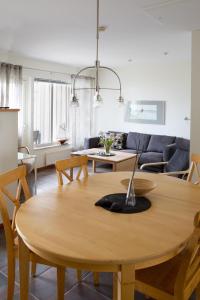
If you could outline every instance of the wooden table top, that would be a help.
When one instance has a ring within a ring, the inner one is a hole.
[[[147,195],[153,206],[147,211],[136,214],[122,214],[112,213],[94,205],[96,201],[106,194],[122,192],[126,192],[125,187],[121,184],[121,180],[130,177],[130,172],[115,172],[94,175],[78,182],[74,182],[33,197],[20,207],[16,217],[17,230],[27,246],[41,256],[55,257],[61,260],[72,262],[100,264],[134,264],[139,267],[153,265],[155,260],[165,261],[176,254],[191,235],[193,228],[193,219],[195,214],[200,208],[200,188],[184,181],[168,176],[146,173],[137,173],[136,177],[151,179],[157,183],[157,188]]]
[[[105,152],[104,148],[90,148],[92,149],[80,150],[82,151],[73,152],[72,155],[87,155],[89,159],[105,161],[106,162],[120,162],[125,160],[130,159],[136,156],[136,154],[132,153],[125,152],[121,151],[113,150],[111,148],[111,153],[113,153],[116,155],[112,156],[102,156],[97,154],[100,152]]]

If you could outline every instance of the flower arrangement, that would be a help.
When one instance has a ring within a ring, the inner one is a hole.
[[[106,154],[108,154],[109,156],[111,147],[112,146],[114,141],[114,137],[111,133],[110,135],[104,135],[100,136],[100,145],[103,145],[105,149]]]

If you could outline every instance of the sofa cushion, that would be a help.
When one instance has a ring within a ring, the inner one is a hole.
[[[189,153],[190,149],[190,140],[183,138],[177,137],[175,141],[176,145],[177,148],[183,150],[188,151]]]
[[[122,149],[121,151],[123,152],[136,154],[137,151],[132,149]]]
[[[154,152],[145,152],[147,153],[142,153],[139,160],[139,164],[149,163],[156,162],[162,162],[163,160],[163,155],[162,153]]]
[[[147,146],[148,146],[151,135],[147,134],[140,133],[136,132],[129,132],[127,137],[126,148],[130,149],[139,150],[143,152],[147,150]]]
[[[181,149],[177,149],[172,157],[169,161],[167,165],[165,167],[165,172],[170,172],[186,170],[189,168],[189,151],[186,151]]]
[[[174,144],[167,145],[164,150],[163,153],[163,161],[169,161],[175,152],[177,148],[176,143],[172,143]]]
[[[161,135],[152,135],[149,142],[147,149],[147,151],[152,152],[158,152],[162,153],[167,145],[171,144],[175,141],[175,137],[171,136]]]

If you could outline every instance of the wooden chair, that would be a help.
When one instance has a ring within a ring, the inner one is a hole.
[[[191,154],[191,163],[189,169],[184,171],[171,172],[161,173],[163,175],[177,176],[180,175],[184,177],[182,178],[186,177],[186,181],[191,182],[192,182],[195,184],[200,184],[200,173],[199,169],[200,163],[200,154]],[[194,182],[193,180],[194,178]]]
[[[166,262],[153,267],[136,271],[136,276],[135,289],[140,292],[154,299],[163,300],[188,300],[192,293],[196,290],[196,299],[200,300],[200,212],[198,212],[194,219],[194,229],[193,233],[186,246],[182,252],[172,259]]]
[[[191,163],[188,174],[187,179],[187,181],[192,181],[193,177],[194,176],[195,176],[195,180],[194,184],[199,184],[200,182],[200,174],[199,170],[200,160],[200,154],[192,154],[191,157]]]
[[[88,160],[87,156],[75,156],[68,158],[68,159],[56,161],[56,163],[55,163],[58,180],[58,185],[62,186],[63,184],[63,174],[71,183],[74,179],[73,178],[73,170],[76,166],[77,167],[79,168],[78,173],[76,177],[76,180],[79,180],[81,173],[83,172],[84,177],[88,177],[88,169],[87,164],[88,166]],[[94,273],[93,276],[94,280],[94,284],[97,285],[99,284],[99,275],[98,273]],[[81,280],[81,272],[82,271],[78,270],[77,271],[78,280]]]
[[[88,164],[88,160],[87,156],[75,156],[68,158],[68,159],[56,161],[56,163],[55,163],[58,179],[58,183],[59,185],[63,185],[63,174],[70,182],[73,181],[73,170],[75,167],[79,167],[79,170],[75,180],[77,180],[79,179],[82,172],[83,172],[84,177],[87,177],[88,175],[88,170],[87,166]]]
[[[18,257],[18,240],[17,233],[15,225],[15,217],[18,210],[20,206],[20,197],[21,189],[23,189],[26,200],[30,198],[30,193],[28,185],[25,177],[26,175],[26,166],[21,166],[13,170],[0,175],[0,211],[2,218],[5,232],[7,253],[8,275],[8,279],[7,300],[12,300],[14,296],[15,276],[15,258]],[[57,268],[57,273],[58,299],[64,299],[64,286],[65,272],[65,268],[53,264],[41,258],[30,251],[30,260],[32,263],[32,273],[35,273],[36,263],[52,266]],[[13,203],[14,209],[12,217],[12,224],[10,221],[7,205],[7,201],[11,201]],[[7,186],[16,182],[18,184],[15,197],[12,192],[6,188]]]

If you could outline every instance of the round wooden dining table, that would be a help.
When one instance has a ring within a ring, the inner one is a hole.
[[[125,193],[126,189],[121,181],[131,176],[131,172],[115,172],[92,175],[87,178],[67,184],[40,194],[31,198],[21,206],[17,213],[16,220],[16,225],[20,240],[20,270],[23,274],[20,284],[27,292],[22,295],[20,300],[28,300],[28,294],[28,257],[27,253],[30,250],[47,260],[59,265],[96,272],[110,272],[114,273],[115,288],[113,294],[113,299],[134,300],[134,290],[135,270],[146,267],[152,266],[170,259],[180,252],[193,230],[193,221],[195,213],[200,209],[200,188],[183,180],[168,176],[148,173],[136,173],[136,178],[144,178],[152,180],[156,183],[156,188],[147,195],[151,203],[151,208],[141,213],[127,214],[112,213],[94,205],[102,196],[113,193]]]

